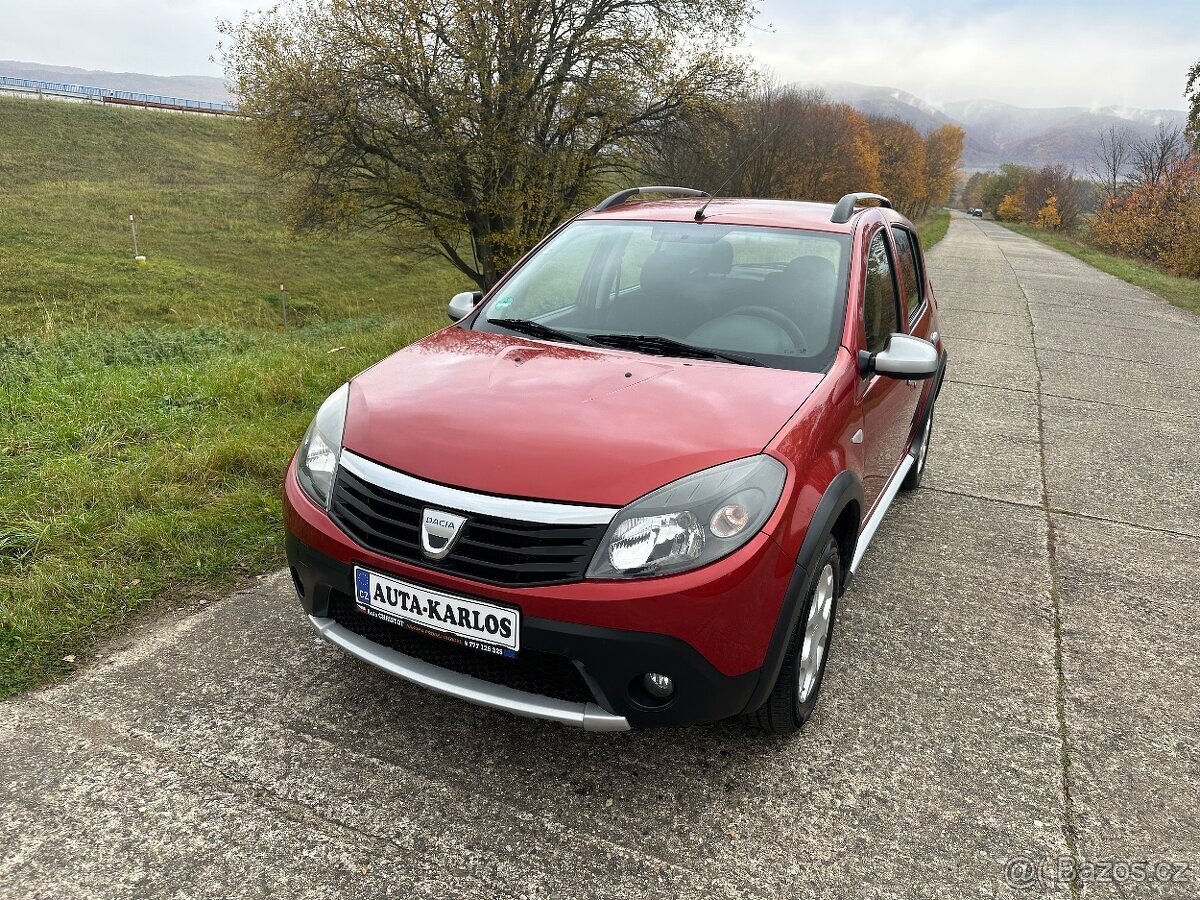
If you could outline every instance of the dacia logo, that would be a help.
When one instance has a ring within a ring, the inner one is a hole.
[[[425,556],[432,559],[441,559],[448,555],[467,520],[466,517],[431,508],[425,508],[422,515],[421,538],[421,549]]]

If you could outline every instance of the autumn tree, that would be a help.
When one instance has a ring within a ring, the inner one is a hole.
[[[1029,212],[1035,216],[1035,224],[1042,208],[1051,197],[1055,199],[1054,210],[1059,221],[1052,227],[1072,232],[1079,226],[1084,207],[1089,205],[1088,188],[1085,183],[1076,177],[1074,169],[1062,164],[1050,164],[1036,170],[1028,170],[1023,182],[1027,190]]]
[[[796,199],[835,202],[847,193],[858,191],[882,191],[886,188],[881,179],[879,150],[874,143],[866,118],[848,105],[824,103],[811,107],[799,125],[795,149],[797,159],[789,178],[789,196]]]
[[[750,0],[294,0],[224,25],[226,71],[249,122],[259,158],[287,189],[289,220],[300,229],[379,229],[407,248],[441,254],[482,288],[490,287],[516,258],[559,221],[596,196],[606,178],[632,169],[665,123],[685,110],[703,108],[727,99],[743,81],[744,65],[732,53],[754,9]]]
[[[1038,212],[1035,223],[1039,229],[1048,230],[1057,230],[1061,224],[1061,218],[1058,208],[1058,200],[1054,194],[1050,194]]]
[[[963,209],[985,208],[984,192],[992,176],[989,172],[976,172],[971,174],[963,188],[960,199],[960,204]]]
[[[728,107],[724,116],[714,118],[708,111],[682,116],[662,131],[660,151],[646,162],[650,179],[675,182],[732,195],[834,201],[850,191],[879,189],[878,155],[864,117],[846,105],[830,103],[823,92],[778,86],[767,80]]]
[[[979,206],[990,211],[999,219],[999,208],[1004,199],[1015,192],[1027,181],[1030,172],[1028,168],[1013,164],[1006,163],[1001,166],[999,172],[988,175],[985,182],[980,189],[982,201]]]
[[[897,209],[915,217],[926,203],[925,166],[925,142],[914,126],[893,117],[871,116],[867,119],[871,134],[879,151],[880,179],[885,186],[889,197]]]
[[[1200,278],[1200,154],[1189,154],[1171,165],[1158,181],[1141,181],[1131,185],[1117,197],[1107,200],[1096,213],[1092,225],[1092,240],[1102,248],[1158,264],[1180,275]]]
[[[924,177],[925,183],[923,202],[916,214],[923,215],[931,208],[940,208],[948,202],[953,188],[964,145],[965,133],[961,126],[946,124],[932,131],[925,139],[924,153],[925,167]]]
[[[1019,221],[1025,218],[1027,205],[1027,192],[1023,185],[1006,195],[996,209],[996,218],[1002,221]]]

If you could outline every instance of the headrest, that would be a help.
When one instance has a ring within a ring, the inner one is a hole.
[[[704,271],[708,274],[719,275],[725,275],[731,273],[733,261],[733,246],[728,241],[720,240],[710,246],[709,253],[705,261]]]
[[[660,250],[651,254],[644,263],[641,270],[640,283],[643,290],[654,292],[664,291],[678,285],[682,277],[695,267],[695,262],[690,257],[666,253]]]
[[[824,257],[809,255],[795,257],[787,266],[787,273],[791,279],[802,281],[816,287],[823,287],[831,285],[836,281],[836,268],[833,262]]]

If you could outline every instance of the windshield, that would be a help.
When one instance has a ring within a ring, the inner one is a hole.
[[[567,227],[496,289],[473,323],[477,329],[612,346],[653,354],[749,362],[781,368],[821,371],[827,368],[840,341],[845,303],[850,236],[802,230],[713,224],[630,221],[579,221]]]

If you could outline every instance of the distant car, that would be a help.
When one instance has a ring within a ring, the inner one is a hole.
[[[968,214],[975,217],[983,217],[983,210],[980,208],[972,208],[968,210]]]
[[[715,200],[692,188],[625,189],[559,227],[484,296],[466,291],[450,301],[452,325],[390,356],[343,385],[321,406],[288,470],[285,490],[288,559],[299,599],[322,636],[360,659],[433,690],[483,705],[596,730],[706,722],[742,714],[763,730],[791,734],[812,714],[821,685],[838,601],[898,490],[917,488],[925,468],[946,356],[916,229],[877,194],[848,194],[836,205],[768,200]],[[693,198],[631,203],[640,192]]]

